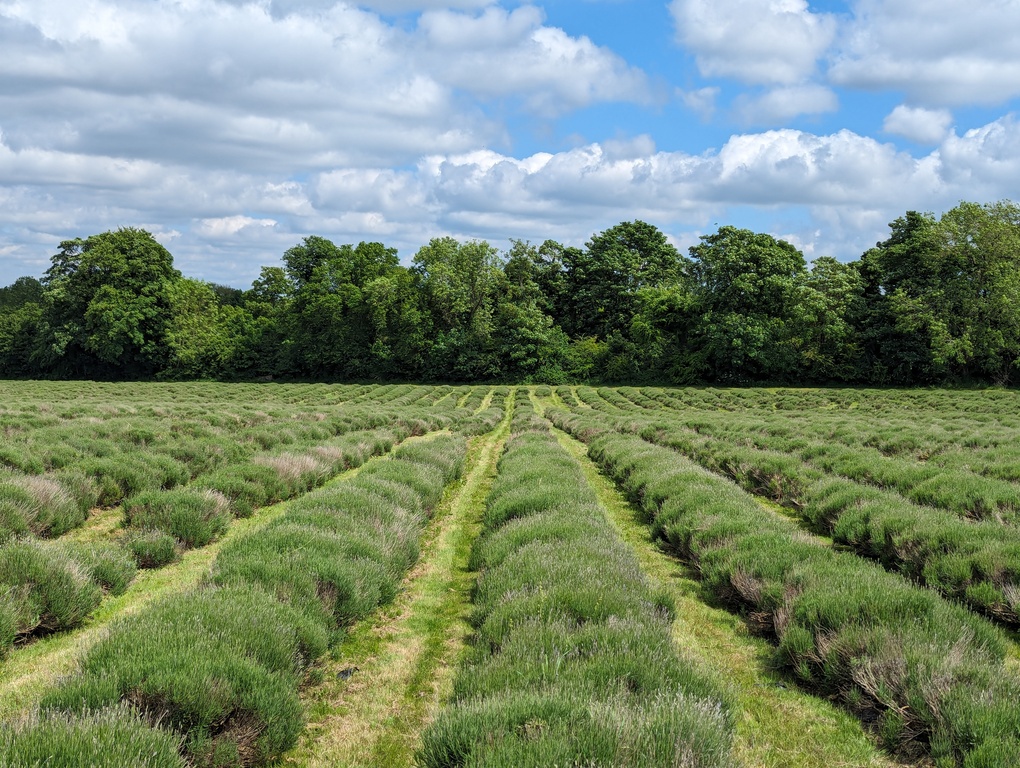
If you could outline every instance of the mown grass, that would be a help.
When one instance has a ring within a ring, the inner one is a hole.
[[[861,560],[837,554],[804,538],[795,527],[764,511],[738,488],[666,449],[647,444],[639,438],[608,433],[590,443],[592,455],[642,506],[657,540],[697,567],[706,594],[743,613],[762,633],[778,642],[772,660],[815,690],[839,697],[873,725],[888,747],[910,753],[930,753],[941,765],[1008,765],[1020,758],[1020,714],[1012,704],[1020,695],[1020,682],[1003,674],[1006,639],[980,619]]]
[[[473,597],[473,649],[454,683],[453,700],[424,734],[418,760],[422,766],[659,765],[729,765],[731,718],[722,690],[712,676],[677,657],[669,638],[668,600],[650,589],[628,549],[614,535],[578,467],[526,404],[518,412],[483,519],[485,531],[472,550],[471,564],[482,571]]]
[[[773,647],[764,639],[751,636],[745,623],[732,613],[704,602],[699,583],[687,567],[663,552],[651,538],[642,513],[622,496],[613,483],[602,475],[587,457],[587,446],[559,430],[555,430],[558,441],[580,461],[586,477],[623,540],[634,550],[642,568],[654,584],[666,590],[677,606],[671,635],[680,653],[710,664],[725,682],[733,698],[736,723],[734,754],[739,764],[761,768],[837,768],[893,766],[898,764],[882,752],[852,714],[824,699],[801,692],[790,678],[773,669],[769,662]]]
[[[495,474],[495,463],[508,431],[512,401],[506,404],[508,413],[495,430],[471,440],[465,462],[465,478],[450,488],[435,512],[426,532],[418,565],[405,577],[402,592],[393,604],[373,618],[355,626],[323,667],[322,682],[309,686],[304,695],[309,704],[309,725],[298,746],[284,757],[288,764],[309,766],[410,766],[421,730],[450,691],[453,671],[469,628],[467,620],[469,598],[475,575],[466,568],[470,547],[480,527],[480,511]]]

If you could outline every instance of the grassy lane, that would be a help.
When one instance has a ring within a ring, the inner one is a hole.
[[[160,569],[140,571],[125,593],[117,597],[107,597],[83,628],[44,637],[14,651],[0,668],[0,719],[6,720],[33,707],[59,677],[72,671],[79,657],[97,640],[112,621],[135,612],[154,600],[195,586],[206,573],[223,544],[235,537],[262,527],[283,513],[291,502],[285,502],[259,511],[255,517],[234,521],[222,539],[204,547],[186,551],[178,562]]]
[[[136,612],[153,601],[195,587],[208,572],[211,564],[223,545],[235,538],[260,529],[285,513],[293,500],[259,509],[253,517],[234,520],[224,535],[212,544],[184,552],[179,561],[160,569],[140,571],[125,593],[116,597],[106,597],[93,615],[82,628],[41,638],[12,652],[0,667],[0,721],[15,718],[33,708],[59,677],[74,670],[79,657],[101,637],[108,626],[116,619]],[[347,471],[330,480],[323,487],[355,477],[361,471],[359,467]],[[403,444],[431,438],[446,431],[406,439]],[[118,509],[105,512],[116,512],[115,521],[119,521],[122,513]],[[100,516],[105,525],[109,525],[108,514]]]
[[[476,414],[480,413],[488,408],[489,408],[494,395],[494,389],[490,388],[479,405],[474,412]]]
[[[402,594],[375,618],[357,625],[325,665],[323,682],[306,690],[309,723],[299,744],[283,761],[290,766],[410,766],[420,733],[450,691],[456,663],[470,629],[467,623],[474,575],[466,568],[471,546],[479,531],[481,511],[496,473],[496,463],[509,432],[513,392],[505,405],[506,415],[496,429],[471,441],[463,480],[450,489],[429,523],[418,564],[406,577]],[[491,390],[481,408],[491,399]]]
[[[123,527],[124,512],[121,505],[115,507],[107,508],[98,508],[91,511],[85,522],[81,527],[73,529],[64,534],[60,539],[78,542],[106,541]]]
[[[678,606],[672,634],[680,651],[710,664],[730,683],[739,706],[735,755],[748,768],[873,768],[898,765],[870,740],[857,719],[825,700],[800,691],[767,668],[764,662],[773,649],[767,641],[750,636],[743,622],[733,614],[707,605],[699,598],[699,586],[682,564],[660,551],[650,539],[647,526],[640,519],[639,514],[587,457],[586,446],[563,432],[554,430],[560,443],[581,462],[584,472],[623,540],[635,550],[643,571],[653,582],[668,589]]]

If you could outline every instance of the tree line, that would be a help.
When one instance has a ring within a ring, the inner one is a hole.
[[[988,204],[964,202],[940,217],[910,211],[890,224],[889,237],[849,264],[822,256],[809,265],[797,247],[768,235],[724,225],[682,255],[655,226],[641,221],[623,222],[591,237],[583,248],[515,241],[503,252],[484,242],[434,238],[404,267],[395,250],[377,242],[339,245],[312,235],[284,253],[281,266],[266,266],[247,291],[187,278],[174,268],[172,255],[145,230],[127,228],[63,242],[42,279],[23,277],[0,291],[0,376],[15,377],[115,379],[162,378],[473,381],[717,383],[843,383],[885,385],[961,383],[1010,384],[1020,369],[1020,208],[1010,200]]]

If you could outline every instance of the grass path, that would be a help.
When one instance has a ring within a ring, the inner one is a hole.
[[[207,572],[218,551],[229,540],[262,527],[283,513],[290,501],[259,510],[252,518],[234,521],[221,539],[205,547],[186,551],[178,562],[160,569],[140,571],[125,593],[115,597],[107,596],[83,627],[43,637],[15,650],[0,666],[0,720],[7,720],[34,707],[59,677],[72,672],[78,658],[99,639],[112,621],[135,612],[154,600],[195,586]]]
[[[78,658],[96,642],[115,619],[134,613],[153,601],[195,587],[206,574],[223,545],[235,538],[260,529],[285,513],[294,499],[260,509],[250,518],[234,520],[221,538],[207,546],[186,551],[178,562],[160,569],[140,571],[124,594],[114,597],[107,596],[86,623],[80,628],[43,637],[13,651],[6,660],[0,663],[0,722],[14,719],[31,710],[60,677],[73,671]],[[96,526],[82,532],[82,539],[94,538],[99,528],[113,530],[120,521],[120,511],[118,507],[96,516]],[[361,468],[355,468],[337,475],[324,485],[345,481],[357,475]],[[404,443],[428,439],[442,432],[408,438]],[[383,456],[369,461],[386,460]]]
[[[709,606],[699,598],[699,585],[683,564],[661,552],[649,537],[648,529],[637,512],[588,458],[586,446],[560,430],[553,430],[561,444],[580,461],[586,475],[622,539],[635,550],[643,571],[653,582],[667,589],[675,600],[677,617],[673,627],[673,638],[680,652],[709,663],[732,688],[737,706],[737,732],[734,755],[749,768],[875,768],[901,765],[877,748],[856,718],[821,698],[803,692],[766,666],[772,648],[766,640],[750,636],[744,623],[733,614]]]
[[[466,569],[471,546],[479,532],[482,508],[495,476],[497,461],[509,432],[513,393],[507,399],[505,417],[495,430],[473,439],[468,452],[463,479],[452,487],[436,510],[426,531],[419,562],[405,578],[403,591],[394,602],[371,619],[357,625],[325,665],[323,682],[305,690],[310,722],[297,747],[283,759],[286,765],[317,766],[410,766],[419,736],[451,689],[453,676],[469,630],[470,592],[475,575]]]
[[[480,413],[490,407],[491,402],[496,391],[492,388],[489,389],[478,406],[473,413],[476,414]]]
[[[120,505],[110,508],[101,508],[93,509],[82,526],[71,530],[64,534],[60,539],[78,542],[83,542],[107,540],[112,536],[122,527],[124,513],[122,507]]]

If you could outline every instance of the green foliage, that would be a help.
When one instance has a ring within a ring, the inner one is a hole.
[[[13,475],[6,477],[0,475],[0,541],[18,535],[30,532],[40,536],[58,536],[82,524],[86,517],[73,495],[59,480],[50,477],[35,475]]]
[[[908,384],[973,381],[1006,386],[1016,374],[1020,352],[1020,214],[1015,203],[1003,201],[991,204],[962,203],[939,218],[910,211],[890,224],[890,237],[848,265],[821,255],[809,270],[795,246],[769,235],[724,225],[681,256],[657,227],[641,221],[623,222],[593,235],[582,250],[549,240],[536,247],[518,239],[502,254],[486,242],[435,238],[418,250],[410,267],[401,266],[395,250],[380,243],[338,244],[311,235],[283,253],[283,267],[265,267],[247,292],[184,278],[173,268],[171,255],[144,230],[126,229],[64,242],[41,282],[27,277],[0,291],[0,375],[82,378],[253,378],[505,380],[534,382],[607,381],[693,383],[705,380],[734,383],[819,381]]]
[[[691,247],[694,300],[689,337],[701,367],[697,374],[714,380],[731,381],[780,379],[797,372],[799,362],[790,340],[796,335],[800,291],[806,272],[804,257],[791,243],[765,235],[724,225],[716,234],[701,237],[701,244]]]
[[[102,596],[100,585],[92,578],[92,570],[81,564],[59,545],[30,539],[15,539],[0,547],[0,594],[6,595],[7,610],[0,613],[7,613],[6,619],[0,619],[0,639],[11,638],[11,617],[15,636],[22,637],[67,629],[79,626],[99,604]],[[102,574],[104,569],[97,563],[95,570]],[[9,645],[0,647],[0,653],[7,652]]]
[[[167,731],[151,727],[127,707],[118,706],[102,710],[81,719],[57,713],[36,715],[24,722],[0,727],[0,764],[7,766],[46,766],[54,768],[122,768],[129,765],[138,768],[185,768],[186,763],[179,753],[180,739]]]
[[[891,224],[892,236],[864,255],[862,262],[868,283],[868,314],[865,335],[877,364],[892,381],[900,383],[977,377],[1004,385],[1015,372],[1020,352],[1020,316],[1017,307],[1020,290],[1017,266],[1020,252],[1020,211],[1015,203],[1006,201],[983,206],[964,202],[938,219],[911,211]]]
[[[425,732],[417,759],[424,766],[577,765],[667,765],[683,760],[691,764],[729,766],[732,725],[723,694],[711,676],[678,658],[670,639],[668,615],[644,579],[631,551],[612,533],[604,513],[578,467],[524,401],[513,419],[514,434],[498,464],[498,475],[486,505],[483,533],[472,550],[471,567],[481,570],[470,621],[476,629],[472,649],[454,683],[454,700]]]
[[[136,530],[130,532],[125,538],[124,544],[138,568],[149,569],[160,568],[177,560],[179,556],[177,538],[170,533],[158,530]]]
[[[83,376],[146,376],[162,370],[166,363],[166,326],[169,315],[169,289],[182,276],[173,267],[171,254],[146,231],[127,228],[90,237],[63,242],[43,280],[46,333],[40,353],[48,369]]]
[[[569,314],[564,320],[564,328],[574,336],[593,335],[605,340],[614,334],[626,335],[636,312],[639,292],[652,287],[669,287],[685,281],[688,263],[667,240],[664,234],[654,226],[642,221],[621,223],[593,236],[583,251],[572,251],[564,255],[568,259],[564,290]]]

